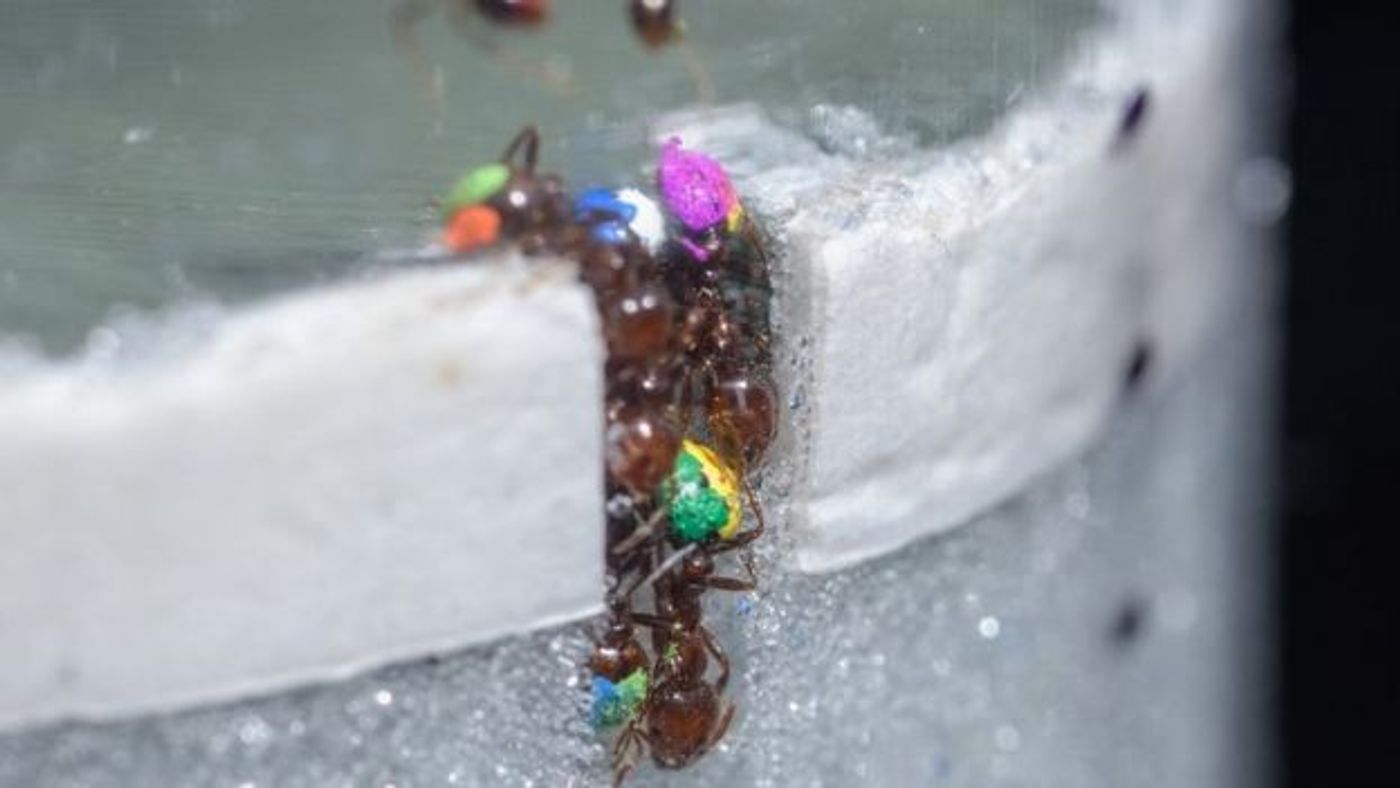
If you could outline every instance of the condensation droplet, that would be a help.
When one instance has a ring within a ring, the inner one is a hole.
[[[1001,627],[999,620],[995,617],[991,616],[987,616],[980,619],[977,626],[979,634],[984,638],[989,639],[994,639],[1000,635]]]

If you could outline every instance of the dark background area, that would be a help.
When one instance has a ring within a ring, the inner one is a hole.
[[[1400,554],[1385,549],[1400,524],[1400,255],[1395,239],[1400,230],[1397,152],[1400,148],[1400,30],[1394,5],[1379,3],[1295,0],[1288,33],[1295,93],[1287,143],[1294,176],[1294,200],[1286,239],[1290,258],[1283,365],[1282,510],[1280,754],[1287,786],[1395,785],[1400,746],[1400,622],[1393,593],[1400,576]]]

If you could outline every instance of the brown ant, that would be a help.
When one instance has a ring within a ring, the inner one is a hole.
[[[551,0],[400,0],[391,15],[391,25],[398,48],[427,82],[430,97],[441,107],[441,87],[434,73],[436,68],[430,68],[416,29],[437,7],[445,7],[450,22],[476,47],[510,68],[528,74],[555,92],[567,94],[573,89],[568,75],[538,65],[510,53],[497,50],[491,37],[485,35],[472,23],[473,19],[481,19],[496,27],[515,29],[531,29],[540,27],[548,21],[551,13]]]
[[[777,398],[776,389],[769,375],[752,368],[747,369],[740,365],[720,365],[714,370],[705,404],[707,422],[711,435],[732,455],[741,456],[748,465],[755,465],[761,461],[777,432]]]
[[[701,615],[700,598],[707,589],[749,591],[755,588],[754,573],[746,555],[743,562],[750,580],[714,576],[716,556],[748,547],[767,530],[762,510],[742,470],[719,464],[725,461],[702,444],[686,439],[680,449],[698,461],[698,472],[705,477],[696,490],[686,490],[684,484],[670,490],[662,489],[655,511],[644,520],[634,512],[637,524],[631,534],[610,546],[609,557],[623,564],[638,564],[633,558],[640,551],[655,551],[651,564],[656,566],[649,576],[634,584],[625,595],[629,597],[640,586],[651,583],[657,593],[657,610],[669,620],[698,626]],[[727,524],[689,522],[679,516],[673,521],[674,503],[684,497],[717,493],[725,498],[730,520]],[[737,531],[743,514],[733,509],[739,505],[738,497],[727,498],[725,487],[739,487],[756,522],[749,530]],[[662,562],[661,554],[668,542],[675,550]],[[633,614],[638,622],[646,621],[638,614]],[[728,474],[729,478],[721,478],[718,474]]]
[[[705,629],[678,631],[667,650],[658,661],[653,673],[653,681],[638,712],[619,736],[614,746],[614,785],[620,785],[636,764],[633,751],[645,746],[657,766],[664,769],[681,769],[700,758],[724,737],[733,719],[737,707],[722,700],[728,672],[727,658],[723,663],[721,676],[711,685],[704,678],[708,666],[707,651],[722,657]]]
[[[747,337],[733,318],[715,288],[701,287],[687,312],[680,331],[680,341],[687,360],[688,379],[702,391],[701,400],[710,432],[730,456],[741,458],[746,464],[758,464],[777,433],[777,393],[771,378],[759,361],[767,358],[766,337]],[[756,355],[756,359],[746,358],[745,353]]]
[[[640,39],[650,48],[660,48],[680,38],[680,25],[676,18],[677,0],[629,0],[629,11],[633,28]]]
[[[498,162],[473,169],[460,179],[442,207],[448,215],[442,243],[454,254],[465,254],[494,244],[503,237],[517,241],[523,253],[533,254],[566,246],[581,232],[570,220],[567,194],[559,175],[537,173],[540,137],[537,127],[527,125],[512,140]]]
[[[722,700],[731,671],[730,661],[709,630],[700,622],[700,597],[706,589],[752,590],[754,582],[713,576],[713,553],[739,546],[734,544],[717,550],[686,548],[679,571],[669,574],[664,564],[653,585],[658,615],[631,613],[628,621],[654,630],[654,645],[660,655],[652,674],[653,681],[638,712],[619,736],[613,748],[615,785],[620,785],[635,765],[634,750],[647,749],[658,768],[682,769],[708,752],[727,732],[737,707]],[[718,665],[718,674],[711,683],[705,679],[711,656]],[[744,540],[745,545],[762,532],[761,525]]]
[[[589,660],[589,669],[595,674],[614,682],[619,682],[639,669],[649,673],[647,654],[635,636],[629,600],[622,596],[613,596],[608,601],[610,616],[608,626],[599,642],[594,647]]]
[[[629,0],[628,7],[631,24],[636,35],[649,49],[656,50],[666,47],[675,48],[681,55],[695,85],[700,103],[712,103],[714,96],[713,85],[706,70],[697,55],[685,42],[682,37],[684,25],[677,18],[678,0]]]

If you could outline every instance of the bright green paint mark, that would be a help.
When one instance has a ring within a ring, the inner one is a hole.
[[[463,207],[485,201],[499,191],[509,180],[511,172],[509,166],[498,163],[479,167],[470,171],[459,179],[444,202],[444,211],[449,215]]]

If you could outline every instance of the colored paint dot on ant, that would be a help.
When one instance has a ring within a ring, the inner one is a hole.
[[[735,607],[737,614],[741,616],[747,616],[752,612],[753,606],[751,600],[746,596],[741,596],[736,602]]]

